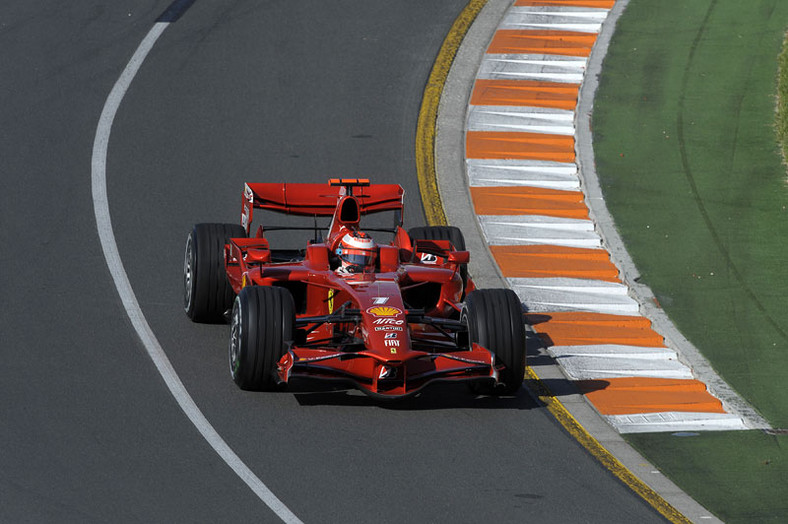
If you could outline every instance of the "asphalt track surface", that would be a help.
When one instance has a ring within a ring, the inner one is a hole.
[[[241,393],[230,379],[226,361],[227,326],[192,325],[181,311],[181,268],[184,239],[195,221],[236,222],[243,181],[322,181],[330,176],[371,176],[378,182],[401,182],[407,192],[406,226],[424,224],[413,159],[416,119],[426,79],[440,44],[465,1],[393,2],[250,1],[198,2],[158,40],[123,100],[111,131],[107,168],[110,211],[122,261],[145,316],[189,393],[212,425],[249,468],[304,522],[455,522],[524,521],[649,522],[663,519],[587,454],[524,389],[515,398],[475,398],[462,388],[436,387],[407,402],[384,406],[354,391],[304,384],[282,394]],[[207,444],[176,404],[130,325],[102,255],[91,200],[91,153],[97,123],[108,93],[145,34],[170,4],[141,0],[110,7],[99,1],[69,3],[5,0],[0,8],[0,56],[2,205],[0,211],[2,289],[0,397],[0,522],[276,522],[278,518],[232,471]]]

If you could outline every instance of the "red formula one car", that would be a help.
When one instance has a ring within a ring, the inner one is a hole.
[[[334,179],[327,184],[279,183],[247,183],[244,188],[241,224],[197,224],[187,239],[184,268],[185,311],[194,322],[220,322],[230,318],[229,367],[235,383],[244,390],[273,390],[297,377],[348,380],[370,395],[389,398],[408,396],[437,381],[469,381],[476,391],[513,393],[522,385],[525,365],[525,337],[521,304],[511,289],[475,290],[466,268],[469,256],[458,228],[438,226],[402,230],[403,190],[398,184],[370,184],[368,180]],[[261,226],[250,236],[255,209],[314,217],[315,226]],[[314,236],[300,249],[274,249],[265,234],[310,230]],[[362,216],[393,211],[395,225],[388,228],[361,229]],[[390,243],[376,245],[369,232],[391,234]],[[317,227],[318,217],[331,217],[330,226]]]

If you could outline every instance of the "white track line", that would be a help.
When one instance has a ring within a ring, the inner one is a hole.
[[[227,444],[201,412],[179,378],[143,314],[129,281],[119,254],[110,219],[106,182],[107,147],[114,118],[125,94],[141,65],[157,40],[170,23],[158,22],[151,29],[137,49],[109,94],[100,117],[93,146],[92,163],[92,193],[96,223],[105,259],[127,314],[147,352],[179,406],[208,443],[224,461],[281,520],[288,523],[297,523],[301,522],[243,462]]]

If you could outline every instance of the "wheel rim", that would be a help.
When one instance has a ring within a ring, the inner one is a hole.
[[[192,297],[193,271],[192,263],[193,255],[193,245],[192,236],[189,235],[186,246],[184,258],[184,308],[188,311],[191,306]]]
[[[231,329],[229,347],[229,361],[231,373],[234,379],[236,377],[238,369],[240,365],[241,339],[242,335],[241,312],[240,301],[236,299],[232,312]]]

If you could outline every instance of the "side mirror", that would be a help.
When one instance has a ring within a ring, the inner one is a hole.
[[[465,264],[469,263],[470,255],[469,251],[452,251],[448,253],[448,262],[458,264]]]

